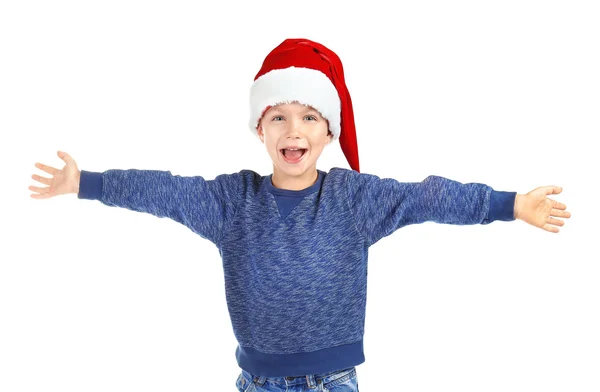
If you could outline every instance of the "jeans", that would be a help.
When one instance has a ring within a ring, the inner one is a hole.
[[[236,387],[239,392],[359,392],[356,370],[354,366],[350,368],[324,373],[303,376],[287,377],[266,377],[256,376],[247,372],[243,369],[236,382]]]

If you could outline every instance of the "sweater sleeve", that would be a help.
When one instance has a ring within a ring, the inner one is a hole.
[[[172,175],[170,171],[162,171],[129,169],[131,170],[108,170],[101,173],[81,170],[78,199],[98,200],[105,205],[124,208],[134,211],[147,213],[161,218],[166,217],[184,225],[202,237],[218,244],[233,218],[238,202],[242,180],[241,173],[223,174],[210,181],[200,176],[186,176]]]
[[[432,175],[419,182],[400,182],[391,178],[384,178],[351,170],[347,177],[347,195],[350,208],[354,216],[357,228],[367,240],[369,246],[404,226],[430,221],[438,223],[459,225],[488,224],[495,220],[514,221],[514,202],[517,192],[501,192],[493,190],[490,186],[478,183],[462,183],[442,177]]]

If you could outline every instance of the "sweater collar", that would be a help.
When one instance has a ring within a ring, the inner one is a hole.
[[[266,184],[267,190],[271,193],[286,196],[291,196],[295,197],[302,196],[312,193],[320,189],[322,183],[326,174],[326,173],[322,171],[317,169],[318,177],[315,183],[309,187],[301,190],[291,190],[276,188],[272,183],[272,174],[268,175],[265,182]]]

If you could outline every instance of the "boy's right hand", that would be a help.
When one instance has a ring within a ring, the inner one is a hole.
[[[63,194],[75,193],[76,195],[79,191],[80,172],[74,159],[68,154],[59,150],[57,154],[66,164],[61,170],[39,163],[34,164],[36,167],[52,175],[52,178],[43,177],[35,174],[31,175],[33,179],[50,187],[42,188],[30,185],[28,189],[38,193],[31,194],[30,197],[37,199],[44,199]]]

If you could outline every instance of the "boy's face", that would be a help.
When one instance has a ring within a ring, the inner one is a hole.
[[[274,166],[273,176],[280,179],[294,177],[301,180],[313,175],[316,171],[316,163],[325,146],[330,143],[333,135],[329,132],[327,120],[323,118],[319,112],[312,107],[297,103],[289,103],[271,107],[265,112],[260,121],[257,130],[259,137],[266,147]],[[289,153],[287,160],[282,150],[291,147],[305,149],[304,153],[297,163],[289,162],[294,153]]]

